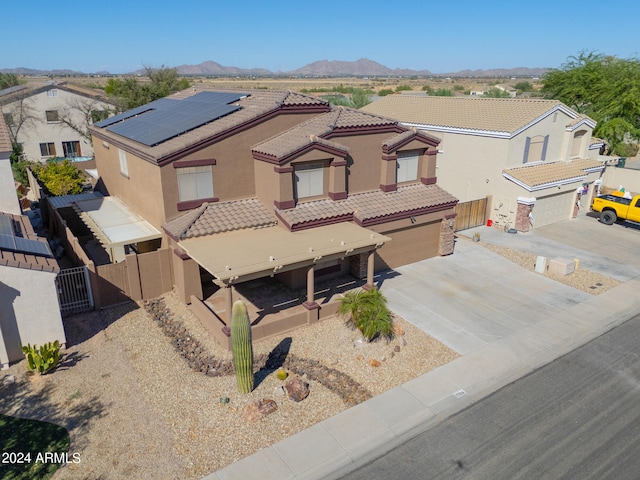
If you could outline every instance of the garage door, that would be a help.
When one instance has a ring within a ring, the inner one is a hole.
[[[382,232],[385,235],[390,237],[391,241],[387,243],[377,251],[375,270],[378,271],[389,269],[437,256],[440,236],[440,221],[435,221],[430,223],[419,225],[397,230]]]
[[[572,190],[567,192],[563,192],[556,194],[537,198],[532,212],[534,220],[533,224],[533,228],[544,226],[561,221],[568,220],[571,216],[576,196],[575,191]]]

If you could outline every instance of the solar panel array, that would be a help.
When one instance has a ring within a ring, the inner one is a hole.
[[[153,146],[175,137],[213,121],[242,108],[232,104],[248,94],[223,92],[201,92],[195,95],[179,100],[164,98],[104,120],[94,125],[148,146]]]
[[[42,242],[35,240],[20,237],[16,237],[14,232],[12,219],[0,214],[0,249],[27,254],[53,257],[48,243]]]

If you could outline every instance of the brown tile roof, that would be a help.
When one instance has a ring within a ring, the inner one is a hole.
[[[269,156],[275,159],[281,160],[314,144],[321,145],[334,149],[347,155],[350,150],[346,147],[322,137],[331,138],[332,134],[338,133],[342,130],[386,126],[394,126],[399,125],[397,121],[385,118],[344,107],[338,107],[331,111],[316,117],[294,127],[257,145],[252,148],[252,152]]]
[[[362,108],[363,111],[397,119],[408,124],[446,130],[450,129],[475,131],[506,135],[513,135],[531,123],[559,108],[575,120],[580,115],[559,101],[532,98],[526,99],[511,98],[507,99],[460,97],[418,96],[388,95]]]
[[[0,106],[0,152],[8,153],[12,151],[11,139],[10,137],[9,130],[5,122],[3,112]]]
[[[57,273],[61,270],[55,258],[42,255],[28,254],[14,251],[0,247],[0,266],[5,266],[25,269]],[[16,237],[20,237],[47,243],[45,239],[36,236],[31,225],[29,218],[23,215],[16,215],[0,212],[0,215],[10,218],[14,223],[14,229]]]
[[[503,175],[507,178],[522,186],[530,191],[541,189],[558,184],[562,184],[578,182],[582,180],[586,177],[587,171],[596,171],[605,167],[598,160],[582,159],[569,162],[557,162],[541,163],[503,170]]]
[[[125,149],[147,160],[158,163],[195,145],[201,144],[218,136],[256,120],[280,109],[300,108],[329,109],[329,104],[324,100],[309,96],[288,91],[268,90],[257,90],[245,89],[240,92],[250,94],[236,102],[241,108],[216,120],[151,147],[142,144],[95,126],[90,127],[91,133],[106,141],[118,142]],[[227,92],[237,93],[237,90],[228,90],[216,88],[192,88],[179,92],[166,98],[180,100],[204,91]]]
[[[325,199],[300,203],[293,209],[283,210],[276,209],[277,216],[293,230],[301,229],[342,220],[353,220],[364,226],[380,223],[396,218],[404,218],[410,215],[436,211],[447,206],[457,204],[457,199],[437,185],[412,184],[398,187],[397,191],[385,193],[379,190],[350,195],[347,199],[340,201],[334,201]]]
[[[174,238],[180,240],[242,229],[260,228],[275,225],[277,222],[275,218],[257,198],[246,199],[216,203],[206,203],[198,208],[183,215],[163,225],[164,230]]]

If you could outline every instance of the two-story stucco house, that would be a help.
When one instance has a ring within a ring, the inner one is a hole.
[[[394,118],[407,126],[440,138],[437,172],[437,183],[460,199],[460,206],[485,198],[487,206],[484,219],[523,231],[571,218],[580,204],[588,206],[594,190],[593,183],[601,174],[604,164],[590,157],[591,134],[596,122],[586,116],[579,114],[558,101],[537,99],[507,99],[456,97],[426,97],[390,95],[364,107],[362,111]]]
[[[232,289],[257,280],[282,283],[292,289],[306,289],[306,315],[317,319],[322,307],[314,299],[314,281],[351,273],[373,283],[373,272],[453,251],[453,211],[458,200],[435,183],[438,139],[387,118],[345,108],[333,108],[322,99],[286,91],[221,91],[190,89],[97,123],[91,128],[97,167],[104,190],[163,233],[162,246],[172,248],[173,285],[185,302],[207,299],[212,291],[223,290],[225,301],[215,312],[230,311]]]
[[[55,157],[75,159],[80,158],[92,158],[93,150],[87,130],[88,125],[94,120],[106,117],[108,111],[113,110],[113,106],[107,102],[104,92],[64,83],[57,84],[50,82],[43,85],[21,85],[0,91],[0,105],[3,110],[5,120],[14,137],[23,147],[23,153],[26,159],[34,161],[44,161]]]

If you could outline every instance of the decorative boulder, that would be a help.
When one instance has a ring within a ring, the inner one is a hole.
[[[242,415],[245,420],[252,423],[261,419],[267,415],[272,413],[276,411],[278,407],[275,401],[271,399],[263,399],[251,403],[246,406],[243,411]]]
[[[309,394],[309,384],[297,377],[290,380],[286,383],[284,387],[287,394],[290,399],[294,401],[299,402],[306,398]]]

